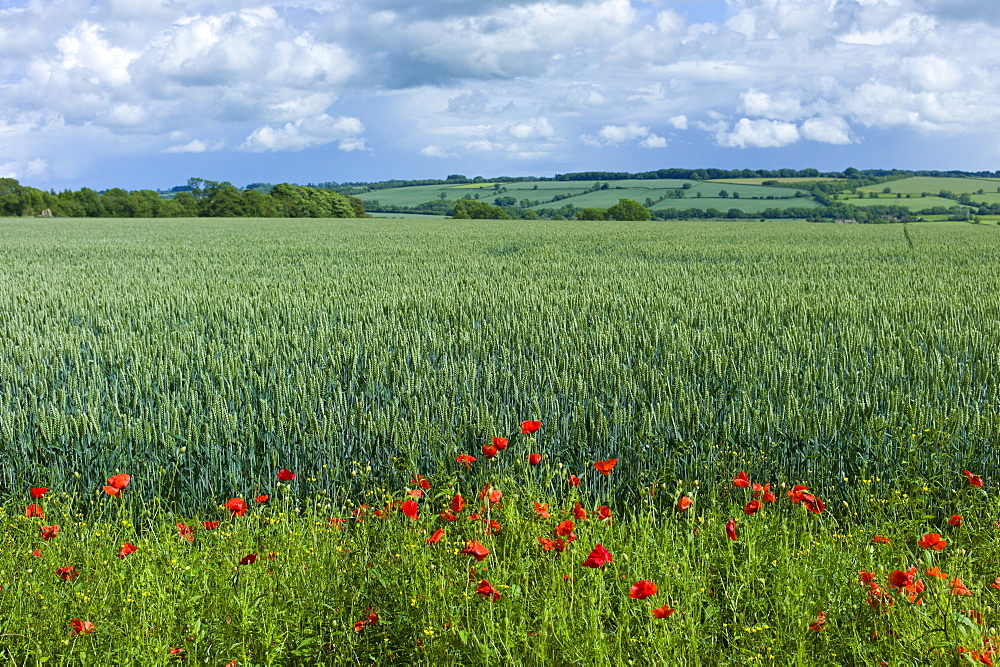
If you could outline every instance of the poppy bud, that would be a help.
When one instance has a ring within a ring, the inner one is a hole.
[[[533,453],[528,456],[528,461],[530,465],[539,465],[541,461],[541,454]]]

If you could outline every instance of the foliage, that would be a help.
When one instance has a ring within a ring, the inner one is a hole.
[[[619,200],[617,204],[608,209],[607,214],[608,219],[620,221],[640,221],[649,220],[651,216],[649,210],[644,206],[633,200],[624,198]]]

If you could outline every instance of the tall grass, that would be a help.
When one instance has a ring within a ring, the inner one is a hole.
[[[389,486],[417,471],[433,472],[525,418],[546,418],[546,451],[571,466],[617,455],[639,487],[652,483],[724,479],[736,466],[777,481],[806,482],[835,490],[846,476],[893,483],[998,467],[1000,237],[993,227],[924,225],[911,229],[912,247],[897,226],[862,227],[787,223],[535,223],[524,221],[43,221],[3,220],[0,225],[0,482],[3,493],[20,493],[30,483],[87,494],[119,469],[135,475],[136,493],[184,511],[236,495],[253,496],[278,466],[301,470],[332,496],[350,496],[358,467],[371,467]]]

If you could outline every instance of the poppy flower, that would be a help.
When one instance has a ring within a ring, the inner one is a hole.
[[[446,509],[439,514],[440,519],[446,521],[452,522],[457,520],[458,518],[455,514],[452,509]]]
[[[418,520],[418,503],[413,500],[407,500],[402,503],[401,510],[404,514],[413,520]]]
[[[764,493],[768,493],[770,490],[770,483],[762,485],[758,483],[754,483],[752,486],[753,490],[753,498],[760,498]]]
[[[122,473],[108,478],[107,485],[102,487],[104,491],[110,495],[115,496],[120,495],[121,491],[127,487],[131,479],[130,475]]]
[[[574,521],[567,520],[561,522],[557,525],[553,531],[557,537],[566,536],[572,534],[575,527]]]
[[[262,504],[263,503],[267,502],[269,499],[269,495],[264,494],[266,495],[260,495],[255,497],[255,501]]]
[[[764,493],[762,498],[764,503],[776,503],[776,496],[772,491],[768,491]]]
[[[676,506],[679,511],[685,511],[690,508],[694,501],[690,497],[686,496],[682,496],[677,502]]]
[[[568,483],[573,487],[579,487],[581,480],[580,478],[572,474],[570,474],[568,479]]]
[[[744,513],[748,515],[752,515],[758,511],[762,508],[762,504],[760,500],[756,499],[751,499],[748,503],[744,508]]]
[[[493,458],[497,455],[498,451],[496,447],[492,445],[485,445],[482,447],[482,451],[485,457],[489,458]]]
[[[629,597],[636,599],[645,599],[657,593],[658,589],[655,583],[649,580],[639,580],[630,587]]]
[[[48,490],[48,488],[31,488],[30,492],[32,499],[39,499],[43,497]]]
[[[249,553],[239,561],[239,565],[246,565],[255,563],[257,559],[257,553]]]
[[[891,539],[884,535],[879,535],[877,534],[873,536],[872,541],[873,544],[891,544]]]
[[[498,521],[494,520],[489,520],[484,530],[487,535],[496,535],[500,533],[502,529],[501,525]]]
[[[809,624],[808,628],[813,631],[820,632],[824,629],[826,622],[825,612],[821,611],[818,616],[816,620]]]
[[[969,471],[962,471],[962,473],[966,478],[971,485],[977,487],[981,488],[983,485],[983,481],[980,476],[974,474]]]
[[[598,509],[598,520],[603,521],[609,521],[611,518],[611,510],[606,506],[601,505]]]
[[[617,463],[619,459],[615,458],[614,459],[602,460],[595,462],[594,466],[601,474],[605,475],[609,475]]]
[[[487,497],[490,503],[498,505],[503,495],[502,492],[496,489],[492,489],[488,492]]]
[[[373,626],[378,624],[379,618],[377,612],[371,612],[364,618],[358,621],[354,625],[354,630],[359,632],[367,625]]]
[[[479,585],[475,591],[478,594],[495,601],[500,600],[501,595],[486,579],[482,579]]]
[[[471,469],[471,463],[476,461],[476,458],[466,454],[463,454],[457,457],[456,456],[456,461],[465,465],[467,469]]]
[[[916,568],[914,567],[907,571],[895,570],[891,572],[888,578],[888,585],[892,588],[900,589],[908,587],[914,584]]]
[[[971,591],[967,588],[959,577],[957,577],[952,580],[951,585],[952,583],[951,591],[953,595],[972,595]]]
[[[60,579],[67,580],[71,580],[80,575],[75,570],[75,566],[69,565],[71,566],[65,566],[57,569],[56,574]]]
[[[218,528],[221,522],[217,521],[206,521],[201,521],[201,525],[207,530],[214,530]]]
[[[432,536],[425,541],[429,544],[436,543],[440,541],[444,535],[444,529],[437,529],[432,535]]]
[[[923,549],[932,549],[938,551],[943,550],[947,545],[947,541],[941,539],[941,535],[937,533],[929,533],[916,543]]]
[[[572,512],[574,516],[577,520],[583,521],[587,520],[587,512],[578,500],[574,505]]]
[[[537,453],[533,453],[528,455],[528,463],[531,465],[536,466],[540,464],[541,460],[541,454]]]
[[[31,504],[26,507],[25,516],[30,518],[35,517],[40,518],[44,518],[44,513],[42,508],[36,504]]]
[[[116,554],[119,559],[124,559],[128,555],[137,551],[137,547],[131,544],[126,542],[122,546]]]
[[[532,434],[538,431],[542,425],[542,422],[538,421],[523,421],[521,425],[521,429],[523,434]]]
[[[568,544],[566,540],[559,538],[553,539],[545,537],[538,537],[537,539],[544,550],[555,550],[561,552],[565,549]]]
[[[188,541],[193,543],[194,539],[194,527],[186,525],[182,522],[176,524],[179,536]]]
[[[668,604],[664,604],[662,607],[651,610],[652,615],[656,618],[661,619],[669,618],[677,609],[670,608]]]
[[[453,512],[457,513],[462,511],[465,507],[465,503],[464,499],[461,494],[457,494],[453,496],[450,502],[450,508]]]
[[[422,498],[425,494],[422,489],[412,489],[407,491],[407,495],[414,499],[418,499]]]
[[[499,451],[503,451],[508,445],[508,441],[506,438],[498,437],[493,437],[492,439],[494,447]]]
[[[58,525],[51,526],[40,526],[40,538],[47,541],[57,536],[60,530]]]
[[[863,584],[868,585],[872,584],[875,580],[877,575],[873,572],[862,570],[859,573],[859,583]]]
[[[997,577],[994,582],[994,583],[990,584],[990,586],[996,589],[1000,589],[1000,577]]]
[[[734,518],[730,518],[725,527],[725,530],[727,538],[734,541],[737,539],[736,530],[736,523]]]
[[[747,473],[745,471],[739,473],[734,477],[733,481],[733,485],[737,487],[744,488],[749,488],[751,484],[750,483]]]
[[[821,498],[809,495],[809,497],[804,499],[803,503],[809,512],[816,514],[821,514],[824,510],[824,504]]]
[[[949,525],[957,527],[962,525],[962,519],[961,515],[953,515],[948,522]]]
[[[93,623],[89,621],[82,620],[78,618],[71,618],[69,623],[73,629],[73,635],[95,633],[96,629]]]
[[[927,575],[942,579],[947,579],[949,575],[940,570],[939,566],[934,566],[926,569],[925,571]]]
[[[534,501],[534,512],[543,518],[552,518],[548,510],[548,504],[542,504]]]
[[[473,521],[477,521],[481,519],[481,516],[477,513],[479,512],[474,512],[468,516],[468,520]]]
[[[471,555],[476,558],[477,562],[481,562],[490,554],[490,550],[479,542],[477,539],[472,541],[467,541],[467,547],[459,552],[461,553]]]
[[[608,550],[598,543],[589,555],[587,559],[581,564],[585,567],[596,568],[601,567],[613,561],[613,556]]]
[[[32,556],[39,558],[44,558],[42,551],[37,549],[32,552]]]
[[[246,502],[239,498],[231,498],[226,504],[226,508],[235,516],[244,516],[248,508]]]
[[[172,657],[177,660],[185,660],[184,649],[179,647],[168,647],[168,654]]]
[[[278,471],[277,476],[278,480],[281,481],[286,482],[294,480],[296,476],[296,474],[286,469],[282,469]]]
[[[421,475],[415,474],[414,478],[410,483],[424,490],[428,490],[431,488],[431,484],[428,479]]]

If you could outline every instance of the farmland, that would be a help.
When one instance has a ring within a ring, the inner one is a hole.
[[[84,664],[113,650],[123,664],[184,656],[200,664],[318,663],[657,662],[902,663],[992,653],[1000,543],[996,494],[1000,429],[999,228],[983,225],[871,226],[733,222],[562,222],[423,220],[64,220],[0,219],[0,417],[2,509],[0,584],[8,597],[1,648],[16,665],[51,658]],[[488,451],[495,437],[509,440],[507,450]]]

